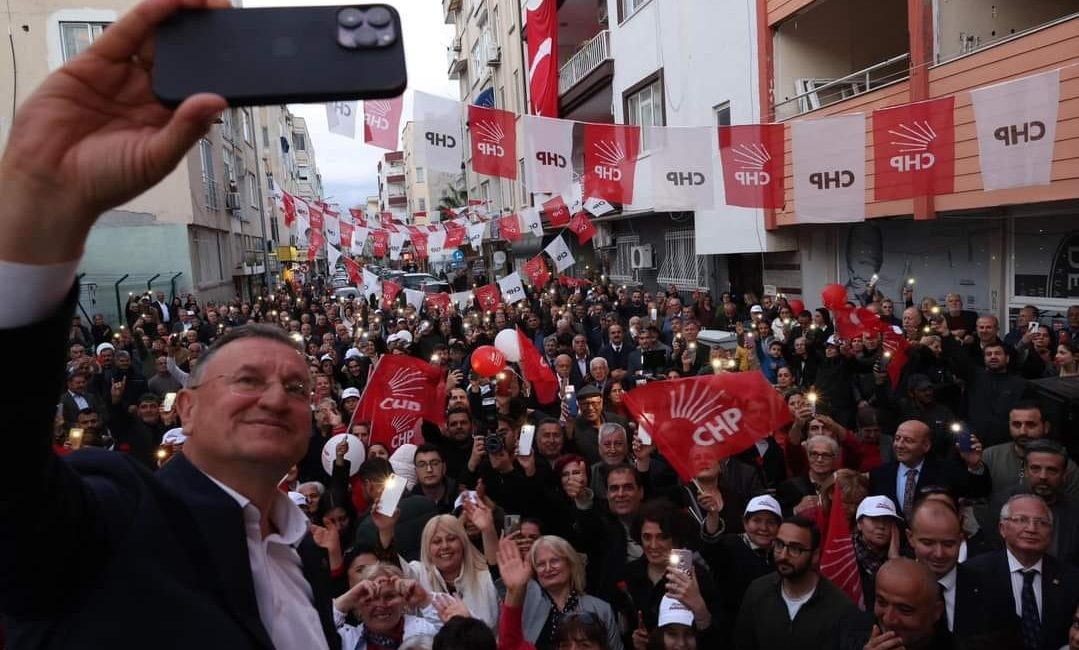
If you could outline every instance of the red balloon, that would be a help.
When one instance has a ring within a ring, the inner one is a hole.
[[[803,301],[799,299],[792,299],[787,302],[790,308],[793,316],[797,317],[802,311],[805,311],[805,305]]]
[[[847,293],[846,288],[838,284],[830,284],[825,286],[822,292],[822,301],[825,307],[832,310],[843,305],[847,302]]]
[[[506,364],[506,359],[503,353],[490,344],[476,348],[471,357],[471,367],[480,376],[489,378],[494,376],[505,368]]]

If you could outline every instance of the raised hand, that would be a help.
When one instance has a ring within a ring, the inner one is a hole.
[[[433,597],[433,602],[439,616],[440,620],[444,623],[457,616],[461,616],[469,619],[472,615],[462,600],[448,594],[439,593]]]

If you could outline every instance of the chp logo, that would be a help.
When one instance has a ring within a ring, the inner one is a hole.
[[[733,174],[734,180],[742,186],[753,187],[763,187],[769,185],[771,181],[771,176],[765,169],[773,159],[766,146],[760,143],[746,144],[742,143],[732,150],[733,159],[738,168]]]
[[[597,178],[608,181],[618,182],[622,181],[622,171],[620,167],[627,158],[625,150],[619,142],[608,140],[599,140],[594,146],[598,161],[593,170]]]
[[[936,156],[928,150],[938,136],[928,121],[914,121],[909,124],[899,124],[896,129],[889,129],[887,133],[898,139],[890,141],[891,145],[898,147],[898,154],[889,159],[889,165],[897,171],[902,173],[927,170],[931,169],[936,163]]]
[[[395,450],[405,444],[411,444],[416,437],[417,430],[419,429],[421,418],[412,416],[403,415],[399,415],[392,418],[389,423],[393,433],[390,443],[391,450]]]
[[[502,125],[496,122],[484,120],[479,122],[475,127],[476,132],[480,140],[475,147],[484,155],[501,158],[505,156],[505,149],[502,144],[506,136],[504,131]]]
[[[740,432],[740,423],[743,417],[742,410],[732,405],[732,400],[726,391],[711,392],[706,384],[697,382],[681,384],[670,393],[669,420],[659,427],[656,435],[663,437],[681,432],[692,431],[692,440],[697,446],[708,447],[723,443]]]
[[[431,147],[441,147],[449,149],[453,149],[458,145],[455,137],[449,134],[446,134],[433,131],[427,131],[424,136]]]
[[[1046,131],[1045,123],[1041,121],[1036,120],[1019,124],[1004,125],[994,129],[993,135],[996,140],[1002,142],[1006,147],[1040,141],[1045,137]]]
[[[853,185],[856,179],[855,173],[850,170],[834,170],[830,171],[824,171],[814,172],[810,174],[808,180],[809,184],[820,190],[825,190],[843,188],[847,188]]]
[[[371,128],[376,130],[385,131],[390,130],[390,125],[389,116],[392,112],[393,108],[390,102],[383,100],[371,100],[365,102],[365,123]]]
[[[547,166],[551,166],[562,169],[567,166],[567,161],[565,156],[556,152],[550,151],[537,151],[535,156],[540,165]]]
[[[383,411],[403,411],[420,414],[423,410],[423,404],[418,401],[419,395],[423,390],[426,383],[424,376],[418,371],[408,368],[401,368],[396,370],[386,383],[386,390],[392,395],[382,399],[377,406]]]

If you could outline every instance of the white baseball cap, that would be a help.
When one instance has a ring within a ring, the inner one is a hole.
[[[661,600],[659,611],[657,627],[662,627],[672,624],[679,624],[691,627],[694,621],[694,614],[680,601],[665,595]]]
[[[747,517],[757,512],[771,512],[782,520],[783,517],[780,505],[776,499],[769,495],[763,495],[752,498],[748,503],[744,512],[744,516]]]
[[[758,305],[753,305],[750,309],[750,313],[763,313],[764,310],[763,310],[762,306]]]
[[[363,357],[362,352],[355,348],[349,348],[345,353],[345,360],[356,358],[358,359]]]
[[[341,399],[344,400],[350,398],[360,398],[361,396],[360,391],[354,387],[350,387],[343,390],[341,394]]]
[[[856,521],[864,516],[875,517],[889,516],[898,519],[903,519],[897,513],[896,507],[890,498],[886,496],[868,496],[859,504],[856,514]]]
[[[182,428],[174,428],[167,431],[162,438],[162,445],[183,445],[186,441],[186,436],[183,432]]]
[[[320,357],[320,362],[325,361],[334,361],[334,358],[329,354],[325,354]]]

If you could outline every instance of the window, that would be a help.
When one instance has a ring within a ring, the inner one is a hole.
[[[213,145],[207,139],[201,139],[199,145],[202,174],[202,179],[204,194],[204,207],[214,210],[219,209],[216,181],[214,175],[214,168]]]
[[[224,180],[230,187],[235,184],[236,180],[233,164],[232,154],[227,146],[223,151],[223,157],[222,155],[224,174]]]
[[[688,290],[706,287],[704,257],[697,256],[695,252],[695,233],[693,229],[684,229],[665,232],[665,249],[658,276],[656,281],[662,285],[673,284],[677,289]]]
[[[619,18],[621,22],[632,16],[642,7],[647,4],[650,0],[618,0]]]
[[[729,126],[732,124],[731,117],[731,108],[730,103],[729,101],[723,102],[714,107],[714,112],[717,126]]]
[[[415,174],[417,183],[426,183],[425,176],[425,170],[421,167],[417,167]]]
[[[488,214],[493,214],[497,212],[492,209],[490,198],[490,183],[487,179],[480,183],[480,199],[482,202],[482,207],[488,211]]]
[[[523,158],[519,160],[519,167],[518,184],[520,188],[521,200],[522,205],[528,205],[528,191],[524,183],[525,173],[525,162]]]
[[[259,205],[257,180],[254,173],[249,172],[247,175],[247,186],[250,206],[257,208]]]
[[[209,229],[194,227],[192,231],[196,260],[195,270],[197,283],[204,284],[220,282],[224,279],[224,272],[221,246],[218,232]]]
[[[511,94],[514,99],[514,103],[513,110],[517,112],[524,112],[524,107],[521,95],[521,85],[519,82],[519,74],[517,70],[514,70],[512,74],[512,90]]]
[[[268,127],[263,126],[262,128],[261,126],[262,145],[265,149],[269,147],[269,131]]]
[[[1011,255],[1012,296],[1016,303],[1032,302],[1040,307],[1051,307],[1062,308],[1075,303],[1079,295],[1079,259],[1074,253],[1079,247],[1079,239],[1075,234],[1074,221],[1068,218],[1050,217],[1017,217],[1012,220]]]
[[[293,144],[294,148],[298,151],[306,151],[306,134],[302,132],[294,131],[292,135],[293,135]]]
[[[478,71],[476,72],[483,70],[485,63],[483,59],[483,39],[479,38],[473,45],[470,51],[470,55],[472,60],[472,69]],[[477,80],[481,75],[477,74]]]
[[[84,51],[91,45],[110,23],[104,22],[60,22],[63,59],[65,63]]]
[[[426,199],[421,196],[418,200],[418,212],[426,212],[427,208],[426,203]]]
[[[231,142],[234,136],[233,123],[233,109],[227,109],[221,113],[222,124],[221,125],[221,133],[223,138]]]
[[[657,73],[637,86],[628,90],[624,97],[625,105],[625,123],[643,127],[660,126],[665,125],[663,82],[661,73]],[[648,130],[642,128],[641,143],[641,150],[646,151],[650,148]]]
[[[280,237],[279,224],[276,216],[270,218],[270,224],[271,236],[274,242],[280,242]]]
[[[310,180],[310,168],[305,165],[297,165],[297,179],[306,182]]]
[[[249,144],[253,144],[253,125],[251,113],[246,109],[242,109],[241,115],[242,119],[242,129],[244,141]]]
[[[632,249],[639,244],[639,235],[626,235],[615,238],[615,253],[610,265],[610,277],[612,281],[625,283],[637,281],[636,272],[632,268]]]

